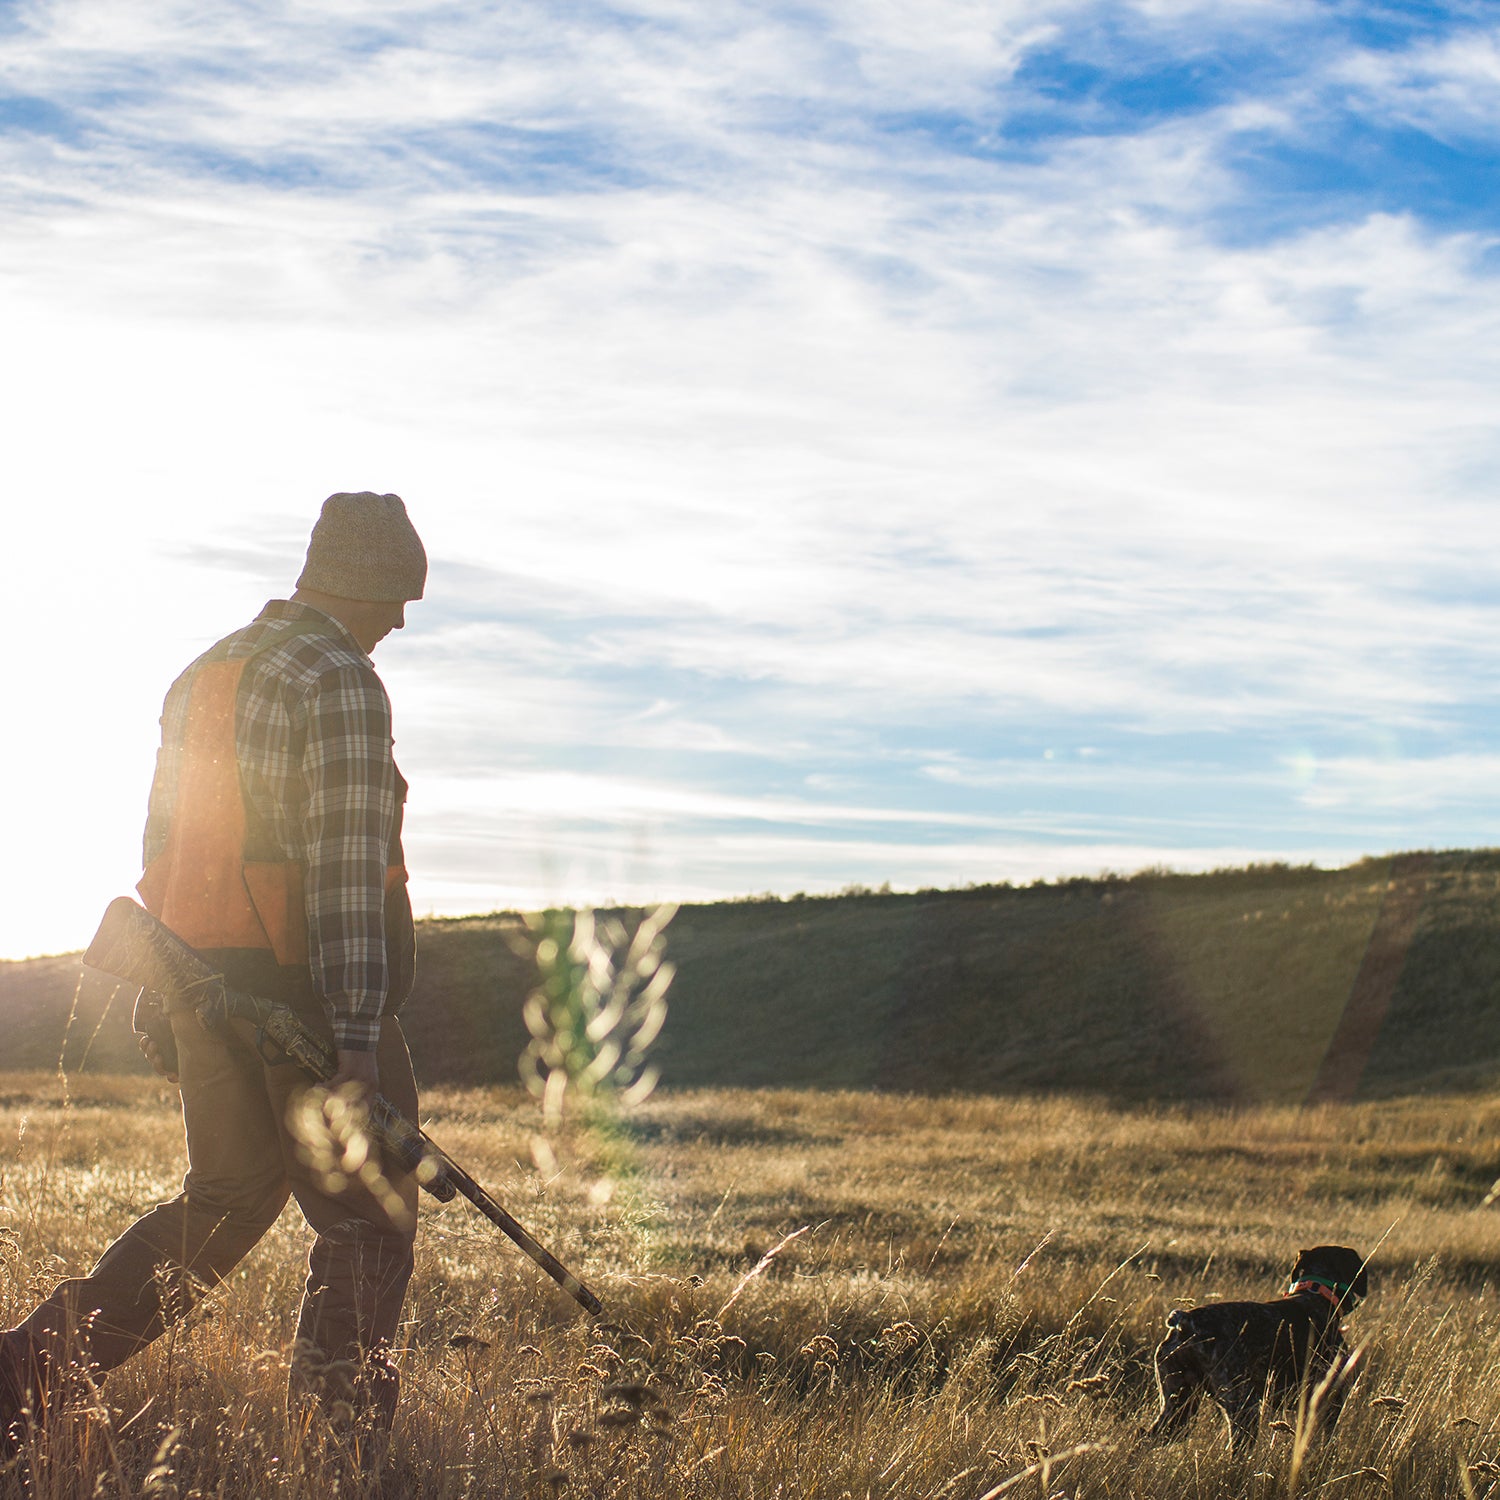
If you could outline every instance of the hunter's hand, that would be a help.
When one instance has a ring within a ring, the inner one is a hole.
[[[379,1076],[375,1052],[339,1049],[337,1053],[337,1065],[335,1073],[328,1079],[326,1086],[330,1091],[335,1091],[347,1085],[355,1085],[360,1095],[373,1095],[379,1091]]]
[[[138,1034],[137,1040],[143,1054],[158,1075],[176,1085],[179,1081],[179,1074],[169,1071],[158,1044],[147,1034]]]

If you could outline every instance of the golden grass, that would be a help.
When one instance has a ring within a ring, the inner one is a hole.
[[[889,1497],[902,1500],[1119,1497],[1500,1496],[1500,1299],[1493,1284],[1500,1220],[1478,1204],[1500,1168],[1500,1106],[1436,1099],[1306,1111],[1116,1110],[1072,1100],[924,1099],[852,1093],[720,1092],[661,1094],[621,1124],[600,1116],[552,1139],[561,1174],[543,1183],[532,1166],[538,1108],[518,1090],[435,1090],[426,1101],[432,1133],[604,1297],[611,1322],[594,1327],[466,1204],[427,1205],[404,1337],[402,1414],[382,1472],[385,1495],[433,1497]],[[308,1235],[291,1212],[191,1324],[101,1382],[94,1400],[54,1424],[36,1446],[33,1479],[38,1496],[319,1496],[359,1492],[310,1433],[289,1432],[280,1399]],[[1149,1355],[1170,1307],[1220,1296],[1273,1296],[1299,1245],[1344,1242],[1371,1253],[1374,1296],[1347,1321],[1362,1364],[1336,1440],[1298,1452],[1295,1412],[1266,1430],[1248,1458],[1230,1457],[1217,1416],[1203,1415],[1186,1443],[1145,1448],[1136,1435],[1154,1409]],[[59,1078],[14,1074],[0,1082],[0,1317],[13,1322],[56,1277],[81,1270],[147,1204],[176,1190],[181,1147],[170,1095],[142,1079]]]

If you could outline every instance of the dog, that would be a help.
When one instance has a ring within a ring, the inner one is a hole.
[[[1309,1400],[1322,1387],[1318,1419],[1326,1433],[1335,1426],[1346,1391],[1340,1376],[1350,1357],[1340,1324],[1341,1316],[1369,1293],[1363,1256],[1348,1247],[1324,1245],[1300,1251],[1284,1296],[1269,1302],[1223,1302],[1168,1314],[1168,1333],[1155,1351],[1155,1369],[1161,1409],[1145,1436],[1164,1440],[1182,1436],[1205,1395],[1220,1407],[1227,1419],[1232,1450],[1243,1452],[1255,1443],[1263,1404],[1283,1404],[1306,1389]]]

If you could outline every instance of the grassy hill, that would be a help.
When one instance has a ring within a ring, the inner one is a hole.
[[[1123,1099],[1307,1100],[1488,1087],[1500,1074],[1500,850],[1398,856],[1331,871],[1270,865],[1190,877],[1166,873],[953,891],[748,901],[684,907],[667,932],[669,956],[679,968],[657,1053],[666,1086],[870,1087],[911,1092],[1085,1092]],[[503,915],[421,923],[418,985],[406,1015],[420,1076],[430,1082],[512,1082],[526,1035],[520,1012],[533,972],[513,948],[520,918]],[[128,1024],[130,997],[68,957],[0,964],[0,1002],[7,1016],[6,1066],[139,1071]]]

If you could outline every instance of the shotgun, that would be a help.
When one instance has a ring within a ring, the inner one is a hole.
[[[256,1028],[256,1045],[263,1058],[270,1060],[269,1046],[300,1067],[313,1081],[324,1082],[336,1072],[336,1049],[308,1027],[291,1007],[232,989],[206,959],[132,899],[122,897],[112,901],[82,962],[161,997],[165,1010],[192,1007],[207,1030],[219,1032],[230,1018],[246,1020]],[[385,1152],[435,1198],[446,1203],[460,1193],[587,1311],[597,1317],[604,1311],[598,1298],[414,1123],[378,1094],[369,1101],[369,1131]]]

